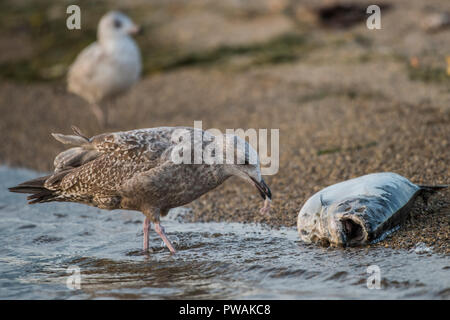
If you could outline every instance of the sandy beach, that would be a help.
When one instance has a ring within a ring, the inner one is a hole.
[[[203,128],[280,129],[280,166],[278,174],[264,177],[273,194],[273,211],[269,217],[258,214],[263,202],[255,190],[236,179],[230,179],[222,186],[190,204],[193,212],[185,218],[190,221],[255,222],[275,227],[294,226],[301,206],[312,194],[331,184],[373,172],[390,171],[398,173],[418,184],[450,184],[450,77],[447,73],[446,57],[450,55],[450,29],[428,33],[418,22],[434,10],[450,11],[449,1],[397,1],[382,15],[382,30],[367,30],[364,20],[349,27],[330,29],[318,20],[313,9],[321,5],[320,1],[265,1],[254,7],[249,4],[239,7],[226,1],[220,5],[212,1],[172,1],[170,6],[159,0],[151,3],[133,1],[123,9],[145,28],[146,32],[137,38],[143,52],[144,72],[142,80],[111,107],[111,131],[162,126],[193,126],[195,120],[203,120]],[[10,14],[18,19],[1,19],[0,46],[0,164],[44,171],[52,170],[54,157],[65,148],[50,136],[51,132],[70,133],[70,125],[76,125],[89,135],[102,133],[85,101],[66,92],[64,75],[68,65],[80,48],[94,38],[96,22],[104,7],[99,7],[86,15],[82,30],[73,33],[51,28],[66,19],[57,6],[42,1],[34,15],[20,0],[7,9],[5,0],[0,6],[3,15]],[[450,254],[450,189],[432,196],[427,205],[418,200],[406,224],[397,232],[375,245],[394,248],[411,248],[420,241],[440,253]],[[47,54],[55,40],[62,44]]]

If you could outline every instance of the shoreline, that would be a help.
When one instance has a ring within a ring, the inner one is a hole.
[[[427,211],[427,207],[422,200],[416,200],[411,210],[411,213],[404,224],[401,224],[397,230],[389,234],[382,240],[376,243],[350,248],[356,248],[365,249],[373,247],[382,247],[394,249],[413,250],[420,246],[424,246],[431,249],[433,253],[440,254],[446,256],[450,253],[448,245],[448,233],[439,226],[444,226],[448,221],[448,216],[450,213],[448,206],[442,206],[439,200],[439,196],[433,195],[429,200],[429,205],[432,209],[431,216]],[[245,214],[243,218],[229,217],[222,220],[210,216],[211,212],[195,210],[201,205],[203,196],[192,203],[182,207],[190,209],[189,212],[181,216],[181,221],[186,223],[193,222],[235,222],[249,224],[254,223],[263,227],[277,230],[281,228],[296,229],[296,223],[288,225],[283,224],[278,221],[266,221],[264,216],[258,214],[251,216],[251,212],[246,213],[252,217],[248,221]],[[32,169],[20,167],[15,167],[0,165],[7,170],[22,170],[31,171],[39,176],[46,174],[40,173]],[[312,245],[325,248],[322,244],[317,243]],[[429,223],[427,217],[431,219],[432,223]],[[426,251],[418,254],[431,253]],[[109,210],[104,210],[106,215]],[[339,249],[339,247],[334,248]]]
[[[43,172],[53,170],[53,158],[66,147],[51,137],[50,133],[71,134],[71,125],[77,126],[88,136],[109,132],[164,126],[193,126],[195,120],[202,120],[204,129],[279,129],[279,172],[263,178],[273,193],[271,216],[261,216],[258,211],[264,203],[255,189],[234,178],[188,205],[195,211],[191,219],[198,221],[225,221],[265,223],[270,226],[295,226],[298,212],[306,200],[316,192],[332,184],[374,172],[396,172],[416,184],[450,184],[450,76],[446,59],[450,52],[449,28],[429,32],[420,25],[429,15],[421,0],[399,0],[383,15],[382,30],[367,30],[365,13],[352,26],[328,28],[318,21],[315,8],[328,5],[328,1],[280,1],[280,7],[274,7],[267,2],[224,1],[219,7],[214,1],[201,1],[194,5],[190,2],[176,1],[168,5],[164,2],[130,2],[123,6],[133,21],[146,27],[146,33],[135,37],[142,52],[144,71],[140,82],[109,106],[110,128],[103,129],[99,127],[87,103],[65,89],[67,68],[81,50],[95,39],[98,18],[113,4],[110,0],[87,8],[82,31],[65,32],[65,4],[41,0],[39,5],[7,0],[0,4],[3,9],[0,58],[0,164],[29,168]],[[377,246],[411,248],[418,240],[446,254],[450,254],[450,189],[430,197],[428,207],[418,200],[405,226]],[[428,5],[441,12],[450,11],[449,0],[431,0]]]

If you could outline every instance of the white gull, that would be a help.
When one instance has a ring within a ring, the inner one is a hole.
[[[138,46],[130,35],[138,32],[139,28],[125,14],[115,11],[111,11],[103,16],[99,23],[97,33],[97,41],[93,43],[80,52],[75,61],[70,67],[67,78],[67,86],[69,91],[80,96],[90,103],[93,112],[99,122],[102,126],[106,125],[108,120],[107,111],[107,103],[114,98],[127,90],[138,81],[142,70],[141,55]]]

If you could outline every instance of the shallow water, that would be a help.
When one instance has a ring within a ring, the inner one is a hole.
[[[419,245],[416,251],[395,250],[382,248],[363,248],[341,249],[323,248],[300,243],[295,228],[271,230],[263,226],[234,223],[181,223],[181,218],[186,209],[175,209],[162,222],[179,252],[172,256],[153,231],[150,240],[153,252],[148,255],[141,255],[142,235],[141,229],[142,213],[127,211],[104,211],[83,205],[59,203],[26,206],[25,195],[9,193],[6,188],[39,175],[35,171],[0,168],[0,299],[143,299],[147,298],[166,299],[312,299],[350,299],[354,298],[373,299],[403,298],[448,299],[450,295],[450,257],[430,253],[430,249]],[[369,275],[366,268],[372,264],[380,267],[381,289],[368,289],[367,282]],[[70,274],[67,268],[79,268],[81,279],[80,289],[69,289],[66,283]]]

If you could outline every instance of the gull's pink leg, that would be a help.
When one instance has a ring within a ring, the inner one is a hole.
[[[164,227],[160,225],[159,221],[158,223],[155,223],[155,230],[164,242],[170,251],[172,253],[176,253],[176,251],[171,243],[167,237],[165,233]]]
[[[150,219],[147,217],[146,217],[143,224],[143,250],[146,251],[148,250],[149,246],[149,237]]]
[[[270,212],[271,204],[271,200],[268,198],[266,198],[264,204],[263,208],[260,209],[260,213],[263,214],[269,214]]]

